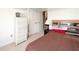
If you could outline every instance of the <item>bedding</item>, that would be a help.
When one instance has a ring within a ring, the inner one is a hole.
[[[68,35],[55,32],[51,31],[53,32],[49,31],[45,36],[43,36],[40,38],[34,41],[29,44],[28,45],[25,50],[28,51],[78,51],[79,49],[79,37],[75,38],[77,37],[70,36]]]

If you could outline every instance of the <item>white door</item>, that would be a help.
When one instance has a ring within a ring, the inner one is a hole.
[[[16,25],[15,35],[16,39],[15,37],[16,41],[16,45],[26,40],[27,40],[27,18],[26,11],[20,11],[18,12],[22,15],[19,17],[14,17],[16,18],[16,22],[15,25],[16,23],[15,27]]]
[[[40,12],[34,9],[30,9],[29,12],[29,33],[30,35],[35,34],[39,32],[40,32]]]
[[[38,33],[39,31],[39,22],[40,21],[36,20],[33,22],[34,28],[33,26],[33,31],[34,33]]]
[[[39,29],[40,24],[39,26],[39,21],[36,19],[31,19],[30,23],[29,24],[29,29],[30,35],[33,34],[34,34],[38,33],[40,28]]]

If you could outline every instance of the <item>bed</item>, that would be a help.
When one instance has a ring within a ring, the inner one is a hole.
[[[78,40],[79,37],[77,37],[77,38],[72,36],[60,33],[56,32],[51,31],[53,32],[49,31],[45,36],[43,36],[40,38],[34,41],[29,44],[28,45],[25,50],[28,51],[79,51],[79,38]]]

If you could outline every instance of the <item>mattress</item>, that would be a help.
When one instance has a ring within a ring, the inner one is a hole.
[[[48,32],[45,36],[43,36],[40,38],[28,44],[28,45],[25,50],[28,51],[78,51],[79,49],[79,39],[75,37],[70,36],[68,35],[55,32],[50,32],[52,31]]]

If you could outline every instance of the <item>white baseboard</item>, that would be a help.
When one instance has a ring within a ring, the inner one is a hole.
[[[5,46],[14,42],[13,41],[12,39],[11,41],[9,41],[5,43],[5,42],[2,44],[0,44],[0,48],[1,47]]]

